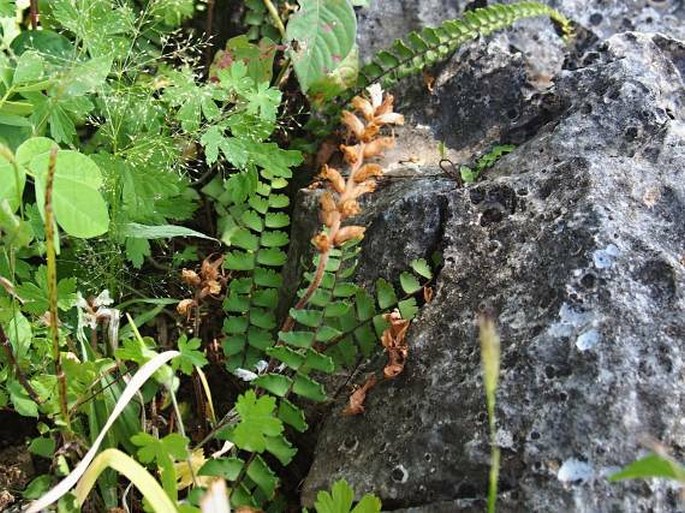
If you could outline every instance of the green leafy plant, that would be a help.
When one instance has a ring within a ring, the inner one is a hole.
[[[504,155],[513,151],[516,147],[513,145],[496,145],[485,154],[478,158],[473,168],[466,166],[460,166],[459,170],[462,180],[466,183],[472,183],[478,180],[478,179],[485,170],[491,167]]]

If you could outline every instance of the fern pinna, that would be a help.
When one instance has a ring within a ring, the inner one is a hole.
[[[404,38],[396,40],[389,48],[376,54],[370,63],[362,67],[356,87],[360,89],[378,81],[386,88],[407,76],[420,72],[424,68],[445,59],[461,45],[482,36],[488,35],[498,30],[509,27],[519,20],[531,17],[546,16],[559,26],[564,36],[568,37],[572,33],[570,21],[553,8],[538,2],[520,2],[509,4],[496,4],[466,12],[462,19],[454,19],[443,22],[440,26],[434,28],[428,27],[409,34]]]

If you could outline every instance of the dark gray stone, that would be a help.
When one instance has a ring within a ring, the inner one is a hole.
[[[675,487],[665,482],[608,483],[605,476],[642,455],[641,441],[646,434],[660,440],[682,458],[685,442],[682,404],[685,399],[685,292],[685,91],[683,82],[684,44],[664,36],[627,33],[610,37],[587,65],[560,73],[552,90],[520,100],[528,128],[522,131],[486,112],[479,122],[505,136],[518,133],[521,145],[498,163],[482,182],[459,189],[435,167],[418,165],[393,171],[394,177],[369,198],[364,214],[369,226],[363,247],[359,279],[366,284],[381,275],[394,280],[412,259],[442,249],[445,262],[437,278],[435,299],[424,307],[409,331],[410,358],[405,372],[395,380],[382,383],[369,394],[364,416],[342,417],[343,397],[323,425],[310,472],[303,486],[303,503],[311,504],[317,490],[344,476],[359,494],[375,492],[388,512],[427,513],[483,511],[490,454],[474,317],[483,307],[495,310],[502,339],[502,366],[497,408],[498,444],[503,451],[498,512],[644,512],[663,513],[677,511]],[[447,103],[429,119],[431,130],[453,123]],[[415,131],[407,130],[392,157],[414,151]],[[497,81],[481,81],[483,93],[498,101]],[[517,70],[502,62],[492,69]],[[481,133],[477,122],[468,129]]]

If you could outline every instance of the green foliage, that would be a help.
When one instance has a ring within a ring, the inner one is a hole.
[[[521,19],[538,16],[546,16],[559,25],[566,36],[571,33],[570,22],[557,11],[541,3],[535,2],[518,2],[510,4],[496,4],[466,12],[462,19],[449,20],[434,28],[425,28],[417,32],[412,32],[405,37],[397,40],[387,49],[376,54],[370,63],[362,67],[357,85],[360,89],[380,80],[384,87],[389,87],[400,79],[419,72],[424,68],[446,58],[461,45],[476,38],[510,26]]]
[[[664,478],[678,481],[685,484],[685,468],[667,455],[661,455],[652,453],[628,465],[621,470],[609,476],[609,481],[616,481],[628,479],[653,478]]]
[[[330,493],[326,491],[321,491],[317,494],[317,498],[314,506],[317,513],[380,513],[381,509],[381,501],[373,495],[365,494],[353,509],[354,491],[345,480],[339,480],[333,484]]]
[[[351,81],[340,78],[341,72],[335,78],[333,74],[342,67],[346,69],[356,69],[356,52],[353,52],[356,34],[356,17],[350,0],[300,0],[300,10],[291,16],[286,31],[286,38],[290,45],[290,57],[302,91],[306,93],[315,84],[319,90],[327,88],[325,84],[336,80],[351,83]],[[356,72],[351,74],[356,77]],[[342,72],[346,75],[350,72]]]
[[[459,171],[462,179],[467,183],[471,183],[477,181],[483,171],[491,167],[504,155],[511,152],[515,149],[515,145],[496,145],[489,151],[483,155],[477,160],[474,168],[470,168],[466,166],[460,166]]]

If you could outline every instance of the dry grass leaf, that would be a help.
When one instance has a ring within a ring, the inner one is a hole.
[[[428,286],[424,286],[423,289],[423,296],[425,303],[429,303],[433,298],[434,296],[434,290],[433,288]]]
[[[349,416],[359,415],[365,411],[364,404],[368,391],[370,390],[377,384],[377,380],[376,376],[372,374],[363,385],[354,391],[349,398],[348,404],[342,413]]]

